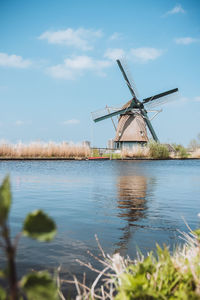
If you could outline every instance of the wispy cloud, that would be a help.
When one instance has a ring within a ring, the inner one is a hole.
[[[183,37],[181,38],[176,38],[175,40],[176,44],[179,44],[188,45],[192,43],[199,42],[200,40],[200,39],[189,37]]]
[[[107,49],[104,55],[104,57],[109,58],[107,59],[115,60],[121,58],[125,55],[125,51],[123,49],[119,48],[112,48],[114,49],[108,48],[110,49]]]
[[[33,63],[30,60],[26,59],[24,59],[20,56],[14,55],[16,54],[10,55],[9,55],[6,53],[0,53],[0,66],[6,67],[21,68],[27,68]]]
[[[20,126],[24,125],[24,121],[21,120],[17,120],[15,123],[16,126]]]
[[[71,120],[67,120],[62,123],[64,125],[76,125],[80,123],[80,120],[76,119],[69,119]]]
[[[195,103],[196,102],[200,102],[200,96],[198,96],[194,98]]]
[[[143,47],[141,48],[135,48],[131,49],[129,55],[130,59],[132,59],[136,62],[140,62],[143,63],[154,60],[161,56],[162,55],[164,51],[160,49],[147,47]]]
[[[196,102],[200,102],[200,96],[192,97],[187,97],[179,95],[177,96],[174,95],[174,96],[171,102],[168,102],[164,105],[173,106],[178,106],[190,104]]]
[[[165,15],[172,15],[181,13],[184,14],[186,12],[180,4],[177,5],[173,8],[167,12],[166,13]]]
[[[24,120],[18,120],[15,122],[14,123],[15,126],[20,126],[18,127],[23,126],[28,126],[32,124],[32,121],[30,120],[22,121]]]
[[[122,38],[122,34],[117,32],[115,32],[108,38],[113,41],[114,40],[118,40]]]
[[[52,77],[65,79],[70,80],[76,79],[78,77],[83,75],[84,73],[89,71],[102,76],[106,74],[103,72],[105,68],[109,67],[111,64],[111,62],[107,60],[97,60],[91,57],[87,56],[76,56],[74,57],[65,59],[63,64],[59,64],[48,68],[47,71]]]
[[[52,31],[47,31],[41,34],[39,37],[40,40],[46,40],[51,44],[57,44],[69,46],[77,48],[83,50],[92,50],[93,48],[92,42],[93,43],[95,39],[102,37],[102,31],[100,30],[95,31],[90,29],[79,28],[77,29],[67,28],[66,30]]]

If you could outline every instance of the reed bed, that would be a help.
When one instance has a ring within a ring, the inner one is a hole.
[[[191,158],[200,158],[200,148],[196,149],[195,151],[191,152]]]
[[[90,154],[90,148],[86,146],[84,146],[80,144],[73,144],[71,143],[69,144],[65,142],[58,143],[52,142],[45,143],[39,142],[32,142],[28,144],[19,143],[15,144],[4,143],[0,143],[0,158],[87,158]]]
[[[140,146],[136,146],[131,149],[126,149],[126,148],[121,151],[121,156],[124,158],[148,158],[150,156],[149,152],[149,148],[148,146],[144,147]]]

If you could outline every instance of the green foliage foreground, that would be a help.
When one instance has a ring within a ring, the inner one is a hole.
[[[170,255],[169,251],[166,247],[162,249],[157,245],[157,257],[151,254],[141,262],[138,262],[129,266],[124,273],[120,276],[121,282],[118,288],[118,293],[115,300],[144,299],[161,299],[165,300],[170,299],[185,300],[200,299],[200,292],[199,288],[200,280],[200,253],[197,254],[193,262],[191,263],[188,257],[184,259],[184,255],[181,259],[184,261],[180,262],[180,257],[175,261],[174,257]]]
[[[8,218],[12,200],[9,177],[6,177],[3,182],[0,188],[0,244],[4,251],[7,258],[7,265],[5,270],[0,270],[0,277],[8,281],[8,289],[6,290],[2,287],[0,287],[0,300],[5,300],[7,299],[16,300],[20,299],[41,300],[45,299],[54,300],[58,299],[58,294],[56,285],[51,276],[47,271],[39,272],[33,272],[26,275],[18,282],[16,264],[16,256],[18,237],[18,235],[13,242],[10,237],[10,231],[8,222]],[[56,226],[53,220],[41,210],[37,210],[27,215],[24,222],[21,234],[39,241],[50,241],[56,235]]]

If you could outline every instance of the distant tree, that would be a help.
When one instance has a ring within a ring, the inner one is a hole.
[[[199,132],[196,139],[192,139],[189,144],[188,147],[193,150],[195,150],[199,148],[200,148],[200,134]]]
[[[193,150],[196,150],[199,146],[198,142],[196,141],[198,140],[192,139],[189,144],[189,148]]]

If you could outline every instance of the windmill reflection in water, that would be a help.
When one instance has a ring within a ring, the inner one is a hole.
[[[126,221],[125,226],[120,229],[123,233],[119,241],[116,245],[115,251],[120,253],[124,255],[127,249],[129,241],[132,237],[132,232],[131,228],[138,226],[143,226],[136,223],[145,217],[147,208],[147,193],[149,194],[155,183],[152,184],[154,180],[153,177],[150,186],[147,177],[140,175],[136,175],[122,176],[124,175],[118,177],[117,185],[118,197],[118,206],[119,210],[118,217],[119,217]]]

